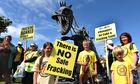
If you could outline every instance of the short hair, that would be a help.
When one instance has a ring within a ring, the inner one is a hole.
[[[120,36],[120,41],[123,46],[124,44],[121,39],[122,36],[126,36],[128,38],[128,42],[131,43],[132,42],[132,38],[130,34],[127,32],[123,32]]]
[[[117,45],[119,46],[114,47],[113,51],[112,51],[114,55],[115,56],[119,54],[124,54],[124,50],[125,49],[121,48],[121,46]]]
[[[10,35],[8,35],[4,37],[4,39],[8,37],[10,40],[11,41],[12,40],[12,36]]]
[[[86,39],[82,41],[84,42],[82,43],[88,42],[89,43],[91,42],[87,39]]]

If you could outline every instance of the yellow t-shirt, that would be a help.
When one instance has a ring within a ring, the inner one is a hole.
[[[89,68],[88,77],[91,77],[92,74],[91,74],[94,70],[94,64],[97,60],[95,53],[92,51],[91,50],[89,51],[83,50],[85,51],[80,52],[78,58],[78,62],[85,62],[87,56],[89,56],[90,61],[89,62],[89,66],[88,64]],[[80,69],[80,74],[82,74],[82,65]]]
[[[17,47],[17,53],[15,57],[14,62],[19,62],[21,58],[21,56],[23,49],[21,47]]]
[[[134,59],[132,54],[136,52],[138,52],[138,50],[135,44],[133,44],[133,48],[134,49],[130,50],[130,43],[128,44],[122,46],[122,47],[124,50],[124,58],[123,59],[131,64],[135,63],[134,62]]]
[[[132,72],[132,67],[130,63],[123,61],[125,62],[123,62],[116,61],[112,63],[111,70],[113,74],[114,72],[114,78],[113,76],[114,80],[114,84],[131,84],[130,76],[131,70]]]

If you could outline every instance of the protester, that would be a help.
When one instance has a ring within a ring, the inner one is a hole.
[[[55,76],[45,73],[44,70],[46,67],[46,63],[47,63],[52,52],[53,46],[53,44],[49,42],[45,42],[47,43],[44,43],[42,53],[43,54],[39,57],[38,57],[36,61],[33,69],[34,73],[33,82],[34,80],[33,84],[54,84],[55,80]]]
[[[13,68],[13,72],[14,74],[16,70],[18,65],[20,65],[24,58],[24,48],[22,46],[22,42],[19,41],[17,46],[16,47],[16,56],[14,57]],[[13,78],[13,82],[15,82],[15,78]]]
[[[112,63],[111,70],[111,74],[112,84],[133,84],[132,69],[132,65],[127,61],[126,61],[123,59],[124,55],[124,50],[125,49],[121,48],[121,46],[118,46],[114,48],[113,51],[114,56],[118,59]]]
[[[25,70],[25,75],[22,80],[22,83],[25,84],[33,84],[33,71],[32,71],[35,61],[39,55],[38,46],[34,43],[33,42],[30,46],[30,49],[29,50],[25,52],[24,56]]]
[[[125,50],[124,55],[124,60],[129,62],[133,67],[136,68],[136,66],[138,62],[138,50],[135,44],[133,43],[132,42],[132,38],[130,34],[126,32],[122,33],[120,36],[120,40],[122,48]],[[136,69],[135,69],[133,71],[134,84],[138,84],[136,83],[138,79],[138,74]]]
[[[138,50],[135,44],[133,43],[132,42],[132,38],[130,34],[126,32],[125,32],[121,34],[120,37],[121,46],[125,49],[125,54],[124,52],[125,57],[124,55],[124,60],[128,61],[129,62],[134,66],[136,66],[137,62]],[[132,50],[130,47],[132,43]]]
[[[16,50],[15,46],[11,43],[12,39],[12,36],[10,35],[6,35],[8,36],[5,36],[1,44],[0,45],[0,55],[2,58],[0,60],[1,64],[2,62],[1,66],[2,74],[4,78],[5,82],[5,84],[12,84],[11,80],[12,68],[13,59],[15,55],[16,51]]]
[[[1,80],[4,80],[6,84],[7,83],[7,84],[10,83],[11,84],[10,80],[11,81],[10,74],[11,74],[11,72],[10,69],[8,68],[8,62],[9,62],[10,54],[12,52],[10,51],[10,47],[6,46],[5,43],[3,42],[0,43],[0,77],[1,77]],[[4,78],[3,78],[4,75]],[[6,79],[5,78],[6,78]],[[5,80],[4,79],[5,79]]]
[[[112,49],[107,48],[108,52],[108,58],[109,70],[112,64],[114,60],[115,62],[115,58],[112,53]],[[113,41],[111,40],[107,40],[107,44],[113,47],[114,45]]]
[[[78,59],[77,63],[81,65],[80,72],[80,76],[79,74],[80,78],[80,84],[87,84],[88,79],[90,83],[91,84],[93,84],[94,80],[94,76],[97,75],[97,67],[96,63],[97,59],[96,58],[96,53],[95,55],[94,50],[93,52],[90,48],[90,41],[86,40],[83,41],[83,46],[84,50],[79,53]]]

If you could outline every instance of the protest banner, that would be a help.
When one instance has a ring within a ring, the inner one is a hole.
[[[35,25],[31,25],[21,28],[20,36],[20,40],[25,40],[32,39],[34,37],[35,29]]]
[[[116,30],[115,23],[113,23],[108,25],[107,25],[95,28],[95,41],[101,41],[113,38],[117,37]]]
[[[68,43],[64,41],[58,40],[56,40],[54,44],[54,47],[51,55],[48,62],[47,63],[45,70],[45,74],[46,73],[54,75],[63,77],[67,78],[71,78],[73,73],[73,69],[75,64],[76,55],[77,53],[78,47],[72,44]]]

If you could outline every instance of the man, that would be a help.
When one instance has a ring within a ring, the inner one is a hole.
[[[12,36],[10,35],[6,35],[8,36],[5,36],[1,45],[0,44],[1,49],[0,47],[0,53],[3,58],[2,60],[1,71],[3,69],[2,75],[3,73],[4,79],[6,84],[12,84],[11,81],[11,77],[10,76],[12,72],[12,67],[13,59],[15,55],[16,51],[16,47],[11,43],[12,39]],[[2,66],[3,65],[5,66]]]
[[[37,58],[38,57],[40,56],[40,52],[38,51],[38,47],[35,43],[31,43],[33,44],[30,44],[30,46],[29,50],[25,52],[24,56],[25,70],[25,76],[23,77],[22,84],[33,84],[33,71],[32,71],[35,61]]]
[[[13,72],[14,74],[16,70],[18,65],[21,65],[19,64],[23,61],[24,57],[24,48],[22,46],[22,42],[19,41],[17,46],[16,47],[16,54],[14,58],[13,67]],[[13,82],[15,82],[15,78],[13,78]]]

